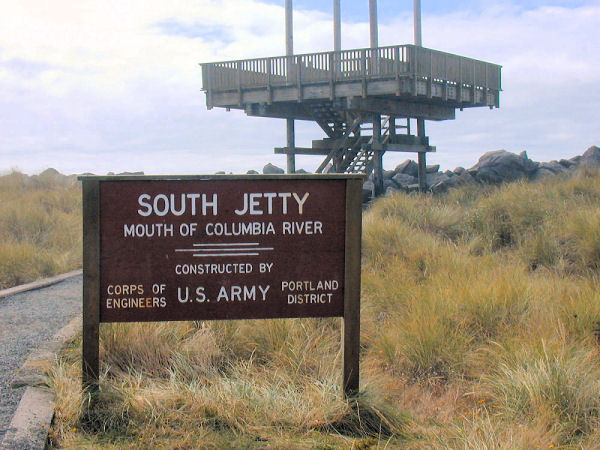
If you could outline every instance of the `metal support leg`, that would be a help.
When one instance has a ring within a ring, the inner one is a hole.
[[[287,146],[290,151],[295,148],[295,128],[293,119],[287,119]],[[291,174],[295,173],[295,153],[287,153],[287,173]]]

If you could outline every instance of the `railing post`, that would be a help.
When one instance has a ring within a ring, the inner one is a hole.
[[[328,56],[329,60],[329,71],[330,93],[330,100],[333,101],[335,96],[334,97],[334,93],[335,85],[334,87],[335,73],[335,65],[336,67],[335,58],[336,52],[329,52]]]
[[[301,73],[302,57],[300,56],[296,56],[295,58],[294,56],[296,66],[297,74],[297,84],[298,94],[297,98],[298,102],[301,102],[303,98],[302,87],[302,78]]]
[[[400,61],[400,47],[395,45],[394,50],[394,63],[395,67],[396,87],[396,94],[397,96],[401,95],[401,81],[400,74],[401,70]]]
[[[209,64],[211,65],[206,66],[207,70],[207,82],[208,86],[207,93],[207,109],[210,109],[209,110],[213,108],[213,70],[214,64]]]
[[[242,104],[242,82],[241,77],[242,79],[241,68],[241,61],[237,61],[236,64],[236,75],[237,81],[238,99],[238,103],[240,107]]]

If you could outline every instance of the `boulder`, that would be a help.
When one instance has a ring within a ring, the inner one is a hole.
[[[440,167],[439,163],[435,165],[427,165],[426,168],[426,173],[430,174],[431,173],[435,173],[439,171]]]
[[[61,185],[66,186],[72,183],[72,179],[62,174],[53,168],[48,168],[42,172],[38,175],[31,176],[31,180],[36,181],[42,183],[48,183]]]
[[[250,170],[245,173],[251,175],[255,175],[260,174],[256,171],[254,170]]]
[[[442,180],[435,184],[430,186],[430,190],[434,193],[439,193],[447,191],[448,189],[468,184],[476,183],[475,179],[466,171],[459,175],[455,175],[444,180]]]
[[[464,167],[460,166],[456,168],[455,168],[453,172],[458,175],[460,175],[464,173],[466,173],[466,169]]]
[[[585,151],[581,157],[579,163],[584,165],[591,166],[600,166],[600,149],[596,146],[592,146]]]
[[[384,180],[392,179],[396,173],[396,171],[394,170],[386,170],[383,172],[383,176]]]
[[[263,174],[283,174],[285,173],[284,169],[278,167],[270,163],[266,164],[263,169]]]
[[[489,183],[500,183],[506,181],[513,181],[522,178],[529,178],[537,169],[537,164],[528,158],[526,152],[523,152],[519,155],[503,150],[489,151],[483,155],[475,166],[468,171],[475,176],[478,181]]]
[[[117,174],[117,176],[144,176],[144,172],[142,171],[129,172],[125,171],[127,172],[122,172]]]
[[[434,186],[435,185],[441,182],[444,182],[450,179],[450,177],[444,173],[436,172],[438,173],[431,173],[426,175],[426,183],[428,187]]]
[[[533,177],[533,180],[538,180],[546,178],[555,176],[556,174],[557,173],[549,169],[542,167],[540,167],[535,173]]]
[[[549,162],[544,162],[540,163],[537,172],[536,170],[536,174],[542,169],[549,171],[555,174],[558,174],[563,172],[567,169],[557,161],[551,161]]]
[[[410,175],[416,177],[418,176],[418,164],[412,160],[409,159],[400,164],[395,168],[395,172],[398,173],[402,173]]]
[[[565,159],[561,159],[559,162],[559,164],[566,168],[570,168],[576,165],[576,163],[572,161]]]
[[[383,186],[384,184],[384,190],[385,192],[388,188],[392,188],[395,189],[398,187],[395,182],[394,182],[390,179],[384,179]]]
[[[42,178],[50,178],[59,177],[63,175],[55,169],[53,168],[48,168],[39,174],[39,177]]]
[[[296,174],[307,174],[310,173],[305,170],[301,168],[295,171]]]
[[[403,173],[397,173],[392,179],[392,180],[398,187],[405,188],[409,185],[417,183],[417,178],[413,176]]]

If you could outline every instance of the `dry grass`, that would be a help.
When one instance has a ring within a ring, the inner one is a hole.
[[[93,418],[84,412],[89,397],[79,389],[80,355],[77,341],[64,353],[48,380],[57,389],[59,407],[53,429],[55,446],[77,448],[443,448],[456,449],[600,448],[600,356],[595,332],[600,326],[600,171],[587,169],[536,183],[516,183],[499,187],[468,187],[437,197],[399,194],[379,200],[365,213],[363,243],[361,394],[357,401],[347,402],[340,395],[339,319],[104,325],[101,330],[102,374],[100,395]]]
[[[0,176],[0,289],[9,287],[71,270],[81,266],[81,212],[80,189],[73,179],[50,173],[32,177],[14,171],[9,174]]]

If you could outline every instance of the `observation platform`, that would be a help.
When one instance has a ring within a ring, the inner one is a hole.
[[[501,66],[482,61],[412,45],[398,45],[386,47],[356,49],[201,64],[203,84],[208,109],[218,107],[243,110],[250,116],[288,119],[288,142],[286,147],[275,148],[275,153],[288,154],[288,171],[294,172],[294,155],[327,155],[315,172],[359,173],[370,174],[375,167],[376,190],[383,190],[382,155],[386,152],[417,152],[419,156],[419,184],[423,185],[425,177],[425,153],[435,151],[424,133],[424,120],[455,120],[456,109],[479,107],[496,108],[500,106]],[[325,131],[326,137],[312,142],[312,147],[295,147],[293,120],[313,120]],[[416,133],[411,133],[411,119],[417,119]]]
[[[312,110],[310,106],[331,102],[336,110],[359,111],[429,120],[446,120],[455,118],[455,109],[486,106],[491,108],[498,107],[501,88],[501,66],[494,64],[412,45],[399,45],[387,47],[348,50],[201,64],[203,83],[208,108],[219,107],[245,110],[247,115],[304,120],[321,120],[321,112]]]

